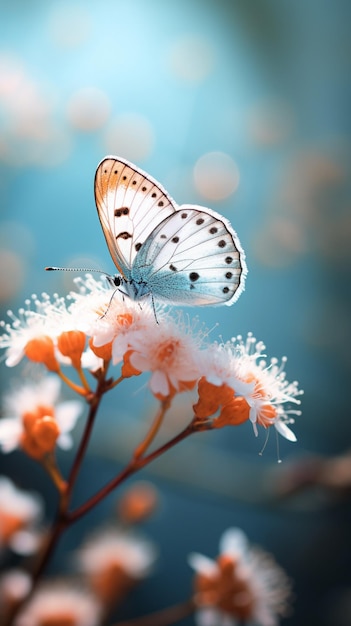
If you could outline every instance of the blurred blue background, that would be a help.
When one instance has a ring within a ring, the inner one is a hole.
[[[9,307],[16,310],[31,293],[67,293],[72,286],[71,275],[44,273],[45,265],[91,266],[114,272],[97,217],[93,194],[94,170],[106,153],[130,159],[163,183],[176,201],[208,205],[231,220],[246,252],[249,271],[245,292],[234,307],[193,310],[200,319],[225,339],[251,331],[266,343],[268,356],[288,356],[287,373],[289,380],[298,379],[304,391],[302,416],[296,423],[297,444],[279,441],[283,466],[277,466],[276,440],[271,436],[263,457],[257,456],[265,439],[255,440],[249,425],[212,434],[182,445],[147,473],[158,483],[165,498],[161,517],[149,529],[169,553],[143,593],[125,611],[125,615],[139,614],[186,596],[191,576],[184,557],[191,549],[215,556],[220,533],[230,525],[241,525],[253,541],[272,551],[295,581],[295,612],[286,624],[346,625],[351,622],[350,577],[349,499],[317,489],[277,503],[273,485],[286,466],[313,455],[331,456],[346,452],[349,446],[350,316],[350,272],[351,50],[349,32],[351,5],[343,0],[254,0],[86,1],[0,1],[0,302],[4,318]],[[83,493],[86,477],[100,485],[127,456],[146,427],[140,412],[150,397],[137,380],[118,401],[118,415],[112,397],[101,417],[81,486]],[[19,454],[1,458],[0,467],[26,487],[48,488],[33,465]],[[182,400],[170,421],[170,431],[188,419],[189,404]],[[0,376],[15,378],[17,372],[3,369]],[[95,516],[83,521],[91,527]]]

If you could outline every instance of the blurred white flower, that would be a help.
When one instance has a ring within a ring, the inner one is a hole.
[[[17,488],[9,478],[0,475],[0,549],[9,547],[14,551],[21,554],[29,554],[37,550],[42,535],[36,527],[42,516],[43,508],[42,502],[40,498],[37,494],[27,493]]]
[[[106,528],[92,535],[76,554],[77,567],[85,576],[92,589],[105,605],[114,603],[126,594],[130,588],[149,574],[156,559],[157,553],[153,544],[149,541],[132,532],[128,532],[113,528]]]
[[[290,593],[290,584],[285,573],[269,554],[255,547],[250,546],[245,535],[240,529],[230,528],[223,535],[220,541],[220,555],[215,561],[196,553],[189,554],[189,563],[196,573],[194,581],[195,593],[194,599],[198,607],[196,618],[198,626],[236,626],[240,624],[254,624],[258,626],[277,626],[279,616],[284,615],[287,609]]]
[[[3,452],[10,452],[21,446],[28,452],[33,451],[32,455],[36,458],[53,449],[55,443],[63,449],[69,449],[73,443],[71,433],[84,407],[83,402],[76,400],[58,402],[61,386],[61,380],[53,375],[49,375],[38,383],[25,384],[4,395],[4,410],[8,417],[0,418],[0,446]]]
[[[15,620],[15,626],[43,626],[48,624],[76,626],[100,626],[101,622],[102,613],[100,604],[89,591],[80,586],[75,587],[66,580],[62,582],[48,583],[42,585]]]

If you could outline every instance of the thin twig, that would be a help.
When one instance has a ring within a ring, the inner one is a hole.
[[[134,459],[115,477],[93,496],[82,505],[73,511],[67,514],[67,520],[71,523],[75,522],[98,504],[124,481],[130,476],[144,467],[167,451],[175,445],[195,432],[195,430],[192,423],[179,434],[165,444],[145,457]]]

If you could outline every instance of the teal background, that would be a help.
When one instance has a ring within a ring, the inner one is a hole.
[[[184,558],[193,549],[214,557],[221,532],[231,525],[241,525],[254,542],[271,551],[295,581],[295,613],[284,623],[345,626],[351,618],[350,581],[349,494],[313,488],[285,501],[277,500],[277,485],[287,467],[313,455],[333,456],[347,452],[350,444],[349,405],[350,355],[350,103],[350,5],[347,1],[307,0],[211,0],[46,2],[0,1],[0,301],[3,319],[8,308],[16,310],[31,293],[67,293],[72,286],[71,275],[44,273],[45,265],[91,266],[114,272],[99,224],[93,198],[93,180],[97,163],[109,152],[129,158],[162,182],[176,201],[203,204],[227,216],[237,231],[246,253],[249,271],[245,292],[233,307],[188,310],[225,340],[251,331],[266,343],[268,356],[288,356],[287,377],[298,380],[304,391],[301,417],[295,422],[296,445],[279,439],[279,453],[272,435],[261,458],[264,435],[257,442],[249,425],[204,436],[181,446],[147,473],[159,484],[163,497],[162,512],[146,529],[165,550],[156,574],[125,608],[125,615],[140,614],[186,597],[192,577]],[[154,406],[140,379],[131,382],[118,400],[108,399],[99,421],[80,488],[102,484],[128,456],[133,444],[144,432],[143,412],[151,416]],[[223,152],[233,159],[240,177],[237,191],[223,199],[209,199],[194,183],[194,168],[199,158],[211,152]],[[0,458],[1,470],[29,488],[34,483],[52,499],[52,490],[33,463],[16,454]],[[185,420],[190,405],[183,401],[172,418],[172,430]],[[108,502],[80,526],[88,531],[108,508]],[[67,551],[74,546],[81,531],[77,526],[66,539]],[[6,382],[18,374],[2,366],[1,378]],[[55,566],[61,569],[62,553]],[[284,465],[276,464],[278,453]]]

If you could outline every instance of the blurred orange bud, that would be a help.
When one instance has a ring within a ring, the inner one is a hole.
[[[156,508],[159,500],[158,493],[155,487],[150,483],[146,481],[141,481],[136,483],[124,493],[118,502],[117,507],[118,516],[123,523],[130,524],[134,524],[142,522],[152,514]]]

